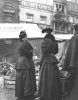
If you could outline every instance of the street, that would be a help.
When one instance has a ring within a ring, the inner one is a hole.
[[[15,85],[11,85],[11,83],[14,83],[12,82],[7,81],[5,84],[5,86],[3,86],[2,82],[1,81],[2,81],[0,76],[0,99],[1,100],[17,100],[17,98],[15,96]],[[36,76],[36,79],[38,79],[38,76]],[[36,81],[38,85],[38,80],[36,80]],[[34,100],[39,100],[37,98]],[[10,84],[8,84],[9,82]]]
[[[4,88],[4,89],[0,88],[0,100],[19,100],[15,97],[15,89],[14,88]],[[35,99],[35,100],[38,100],[38,98]],[[34,100],[34,99],[33,100]]]
[[[15,89],[9,88],[3,88],[5,89],[0,88],[0,100],[16,100],[15,95]]]

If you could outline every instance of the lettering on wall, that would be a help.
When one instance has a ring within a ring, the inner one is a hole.
[[[50,12],[52,12],[52,6],[42,4],[33,2],[25,1],[26,0],[22,0],[18,3],[21,3],[19,5],[24,7],[28,7],[40,10],[44,10]]]

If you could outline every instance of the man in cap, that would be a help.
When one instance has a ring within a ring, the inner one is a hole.
[[[68,80],[69,85],[66,85],[66,91],[67,89],[69,93],[70,91],[69,96],[66,100],[77,100],[78,98],[78,23],[74,25],[74,27],[75,31],[73,36],[72,37],[69,42],[68,48],[66,53],[64,62],[63,69],[69,72],[70,76]]]

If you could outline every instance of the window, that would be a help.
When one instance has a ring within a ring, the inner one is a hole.
[[[46,24],[46,18],[48,17],[44,16],[40,16],[40,20],[41,18],[40,22],[44,24]]]
[[[27,21],[33,22],[33,14],[31,14],[27,13]]]
[[[5,19],[4,17],[6,23],[12,23],[12,19],[13,19],[12,15],[7,15],[9,14],[5,15]]]
[[[60,12],[65,13],[65,6],[60,4],[56,4],[56,8],[55,6],[56,12]]]
[[[13,5],[14,4],[10,1],[6,1],[5,4],[5,9],[12,9]]]

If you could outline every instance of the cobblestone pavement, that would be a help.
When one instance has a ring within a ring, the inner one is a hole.
[[[5,84],[5,88],[4,85],[1,85],[3,83],[0,83],[0,96],[0,100],[17,100],[17,98],[15,96],[15,85],[9,85]],[[36,76],[37,80],[38,78],[38,76]],[[37,81],[37,86],[38,84],[38,80]],[[37,100],[38,100],[38,98],[34,99]]]
[[[0,88],[0,100],[18,100],[15,96],[15,89],[13,88],[3,88],[5,89]],[[37,100],[38,100],[38,98],[34,99]],[[25,98],[25,100],[26,100],[26,99]]]
[[[3,88],[5,89],[0,88],[0,100],[16,100],[15,95],[15,90],[10,88],[6,89],[8,88]]]

